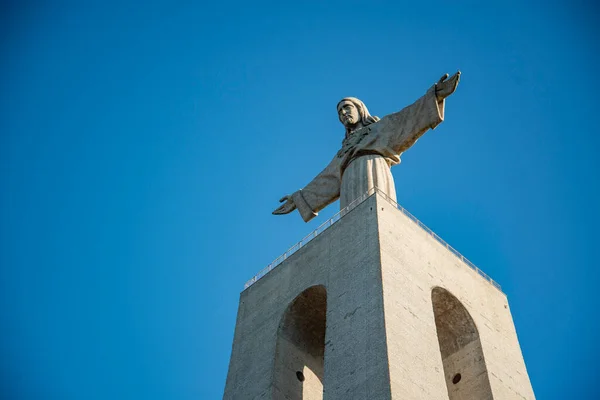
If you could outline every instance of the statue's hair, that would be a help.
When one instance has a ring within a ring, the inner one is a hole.
[[[348,101],[352,103],[357,107],[363,126],[367,126],[380,120],[380,117],[370,115],[370,114],[366,106],[362,101],[357,98],[353,97],[346,97],[338,102],[337,107],[338,109],[341,102]],[[351,133],[348,127],[346,127],[346,138]]]

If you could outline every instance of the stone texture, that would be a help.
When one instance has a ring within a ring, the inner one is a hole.
[[[400,163],[401,154],[412,146],[424,133],[440,124],[444,118],[445,98],[454,92],[460,79],[460,71],[450,78],[446,74],[420,98],[412,104],[398,112],[387,115],[381,119],[371,116],[363,102],[353,97],[344,98],[337,106],[339,120],[345,125],[346,135],[342,143],[342,147],[327,167],[302,189],[282,198],[283,204],[272,213],[277,215],[290,213],[297,208],[303,219],[308,221],[315,217],[319,211],[339,198],[342,209],[361,195],[376,186],[391,198],[396,196],[393,179],[389,168]]]
[[[334,399],[389,399],[389,379],[386,358],[382,291],[379,261],[377,225],[373,197],[360,205],[331,227],[295,253],[280,265],[241,294],[231,359],[224,399],[282,399],[273,394],[273,380],[278,329],[288,307],[297,296],[308,288],[323,284],[327,292],[324,386],[325,398]],[[290,373],[290,385],[296,385],[296,377]]]
[[[473,346],[469,342],[462,353],[453,352],[447,362],[459,368],[466,368],[460,397],[450,397],[446,383],[452,372],[445,374],[432,301],[432,291],[437,287],[443,288],[457,298],[476,324],[493,399],[534,399],[505,295],[480,276],[378,194],[368,199],[241,294],[233,346],[224,399],[276,399],[293,398],[294,393],[304,399],[319,398],[318,384],[311,384],[320,372],[305,371],[307,392],[298,395],[298,382],[294,371],[300,364],[289,364],[288,375],[276,358],[283,356],[287,360],[302,360],[303,345],[298,341],[289,349],[280,345],[285,317],[296,297],[309,288],[320,285],[326,289],[326,327],[324,348],[323,399],[480,399],[468,395],[469,376],[482,373],[481,364],[472,362]]]
[[[437,287],[444,288],[457,298],[469,313],[478,329],[494,399],[534,399],[534,395],[530,384],[507,301],[506,296],[452,254],[446,248],[385,200],[378,201],[378,221],[380,237],[382,274],[387,336],[392,392],[394,398],[417,399],[448,399],[432,305],[432,290]],[[410,364],[409,360],[419,360]]]

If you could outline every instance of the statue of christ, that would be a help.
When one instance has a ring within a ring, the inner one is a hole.
[[[396,196],[393,178],[390,170],[391,166],[399,164],[401,154],[409,148],[429,129],[433,129],[444,120],[445,98],[452,94],[456,89],[460,79],[460,70],[449,78],[447,73],[421,97],[417,101],[398,112],[386,116],[381,119],[371,115],[363,102],[356,98],[348,97],[341,100],[337,106],[338,117],[347,131],[340,149],[326,168],[302,189],[284,197],[279,201],[284,203],[272,213],[277,215],[290,213],[297,208],[304,221],[309,222],[322,209],[339,198],[341,210],[361,195],[376,186],[394,200]]]

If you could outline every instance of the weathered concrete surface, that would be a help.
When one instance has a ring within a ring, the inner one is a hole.
[[[308,288],[318,285],[325,287],[327,300],[323,385],[323,398],[327,400],[366,399],[449,399],[432,304],[432,290],[436,287],[444,288],[461,302],[477,326],[494,399],[534,399],[505,296],[379,195],[374,195],[241,294],[233,346],[224,399],[282,399],[281,393],[292,391],[298,380],[293,371],[297,366],[289,369],[289,387],[274,388],[274,383],[285,386],[285,377],[275,373],[277,343],[282,319],[293,300]],[[478,399],[461,391],[461,396],[454,399]],[[469,360],[463,360],[452,365],[469,366]]]
[[[241,294],[233,346],[224,399],[282,399],[277,393],[288,392],[288,388],[278,388],[274,394],[273,384],[278,328],[287,308],[298,295],[308,288],[323,284],[327,292],[324,386],[324,399],[390,399],[390,394],[383,314],[382,287],[378,246],[377,222],[374,196],[360,205]],[[297,385],[297,379],[290,369],[289,386]]]
[[[437,287],[445,289],[458,299],[468,312],[477,326],[494,399],[535,399],[522,356],[513,321],[508,306],[506,296],[456,257],[437,241],[389,203],[378,196],[377,203],[386,327],[392,394],[393,399],[448,399],[432,304],[432,290]],[[462,399],[481,399],[463,395]]]

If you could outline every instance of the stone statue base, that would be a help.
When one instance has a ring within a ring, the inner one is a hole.
[[[377,194],[370,197],[246,289],[241,294],[224,399],[322,399],[325,391],[327,399],[363,399],[380,400],[403,399],[535,399],[523,359],[505,294],[456,252],[452,251],[389,201],[384,195]]]

